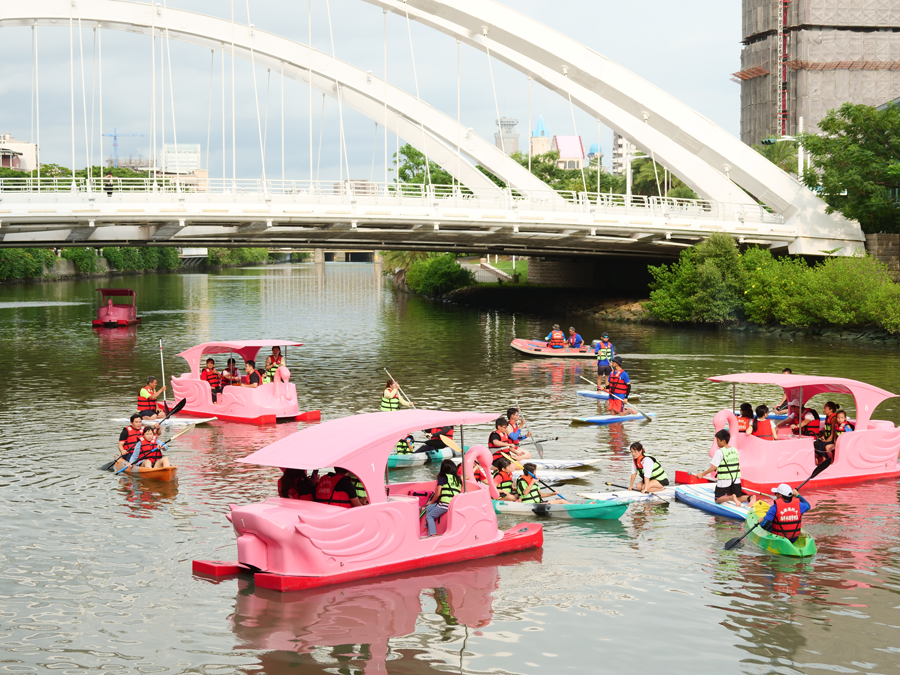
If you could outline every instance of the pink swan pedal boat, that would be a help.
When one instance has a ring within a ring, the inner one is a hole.
[[[538,357],[555,358],[596,358],[592,345],[586,343],[580,348],[566,346],[561,348],[555,348],[549,347],[547,342],[542,340],[535,340],[515,339],[511,341],[510,346],[518,352]]]
[[[231,507],[227,516],[237,534],[237,562],[194,561],[193,572],[221,577],[247,570],[254,573],[256,586],[285,592],[339,583],[541,547],[544,539],[541,526],[523,523],[501,532],[490,500],[499,496],[492,482],[485,490],[472,479],[475,460],[488,472],[493,458],[484,446],[475,445],[466,453],[464,490],[450,501],[449,509],[437,522],[437,536],[428,537],[418,494],[435,491],[435,481],[385,484],[388,458],[398,439],[417,429],[473,424],[487,424],[497,417],[490,413],[433,411],[420,409],[390,413],[371,413],[336,419],[297,432],[237,461],[256,465],[311,470],[338,466],[356,475],[364,485],[371,503],[350,509],[330,504],[272,497],[261,503]]]
[[[300,413],[295,385],[289,382],[290,370],[284,366],[278,367],[274,382],[263,384],[255,388],[226,385],[213,404],[211,386],[199,376],[205,365],[204,356],[223,355],[240,356],[241,363],[237,367],[244,376],[244,363],[251,360],[256,361],[259,350],[279,346],[284,357],[287,347],[300,347],[303,343],[280,340],[248,340],[203,343],[177,354],[187,361],[191,371],[171,378],[171,388],[176,400],[186,399],[187,403],[180,414],[203,417],[215,417],[221,420],[259,424],[275,423],[280,420],[317,421],[322,416],[319,410]],[[265,354],[256,365],[258,370],[263,370]],[[220,373],[224,370],[226,363],[218,362],[216,366]]]
[[[141,323],[142,317],[136,316],[136,292],[131,289],[121,289],[101,288],[96,290],[100,293],[100,306],[97,310],[96,318],[92,322],[92,327],[99,328],[106,326],[124,327]],[[129,303],[113,303],[113,297],[129,297]]]
[[[871,419],[872,413],[881,402],[897,395],[865,383],[843,378],[763,373],[744,373],[711,377],[711,381],[732,383],[735,388],[739,384],[770,384],[782,387],[789,400],[799,399],[803,407],[814,396],[827,393],[848,394],[853,396],[856,416],[852,421],[855,431],[840,434],[836,443],[833,463],[807,484],[807,488],[855,483],[863,481],[900,476],[898,457],[900,450],[900,430],[892,422]],[[783,483],[796,487],[810,476],[816,467],[813,436],[791,436],[789,427],[780,428],[778,441],[765,440],[742,433],[732,432],[731,443],[740,452],[741,483],[748,488],[768,492],[772,486]],[[738,429],[736,416],[732,410],[724,409],[715,415],[713,422],[716,431],[726,428],[733,430]],[[709,452],[711,457],[717,448],[714,440]]]

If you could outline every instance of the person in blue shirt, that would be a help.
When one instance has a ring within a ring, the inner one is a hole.
[[[566,345],[566,340],[565,335],[558,324],[554,324],[550,333],[545,338],[548,347],[556,349],[559,348],[564,348]]]
[[[759,526],[770,532],[784,537],[794,542],[800,537],[802,524],[802,515],[811,508],[807,500],[801,496],[797,490],[793,490],[786,484],[781,484],[772,490],[775,494],[775,501],[761,521]]]
[[[580,348],[584,342],[582,336],[575,331],[574,327],[569,327],[569,336],[567,341],[569,346],[575,348]]]
[[[595,346],[595,354],[597,355],[598,375],[597,386],[598,390],[605,388],[610,374],[612,373],[612,360],[615,355],[615,349],[612,343],[610,342],[608,333],[604,332]]]

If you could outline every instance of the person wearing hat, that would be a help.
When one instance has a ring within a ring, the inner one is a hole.
[[[567,343],[565,335],[558,324],[554,324],[550,333],[544,339],[548,342],[547,346],[556,349],[565,347]]]
[[[612,371],[611,362],[616,353],[613,344],[610,342],[608,333],[604,332],[595,346],[595,353],[597,356],[598,377],[597,386],[598,390],[606,387],[607,380]]]
[[[760,522],[760,527],[770,532],[784,537],[794,543],[801,535],[802,515],[811,508],[807,500],[801,496],[797,490],[792,490],[788,484],[780,484],[772,490],[775,495],[775,502],[769,509],[764,517]]]
[[[777,435],[777,430],[784,426],[788,426],[799,423],[801,416],[801,403],[799,398],[795,397],[789,401],[787,417],[776,425],[776,437]]]
[[[623,368],[623,359],[619,356],[612,357],[612,371],[608,379],[608,385],[607,390],[610,395],[609,404],[610,413],[615,414],[621,414],[624,412],[628,414],[637,414],[637,411],[627,405],[627,399],[631,389],[630,379],[627,372]]]

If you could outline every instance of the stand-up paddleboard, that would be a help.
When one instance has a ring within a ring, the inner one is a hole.
[[[572,418],[572,423],[579,424],[591,424],[602,425],[635,420],[644,420],[645,418],[638,413],[633,415],[605,415],[577,418]],[[654,418],[656,413],[646,413],[649,417]]]
[[[529,514],[555,518],[572,519],[593,519],[618,520],[627,509],[629,504],[612,501],[579,503],[528,503],[492,500],[495,513],[500,514],[514,514],[518,516]]]
[[[555,470],[561,470],[591,467],[595,462],[599,462],[601,459],[590,459],[586,460],[574,459],[549,459],[531,458],[533,459],[519,460],[519,464],[533,463],[539,471],[544,469]],[[454,458],[454,462],[458,464],[461,462],[461,458]]]
[[[453,457],[454,451],[448,448],[422,452],[416,452],[408,454],[392,454],[388,456],[388,468],[403,468],[422,465],[431,462],[439,462],[445,459]]]
[[[537,470],[537,478],[547,483],[560,482],[565,482],[575,480],[581,480],[595,473],[594,471],[573,471],[551,470]],[[514,479],[517,479],[524,473],[520,470],[515,470],[513,474]]]
[[[609,400],[610,396],[608,392],[597,390],[580,390],[576,393],[581,396],[598,400]],[[640,395],[636,394],[631,394],[628,398],[629,401],[640,401]]]
[[[652,502],[661,503],[661,501],[670,502],[675,499],[675,487],[668,487],[663,490],[658,492],[645,494],[634,490],[623,490],[612,492],[581,492],[576,495],[588,499],[598,501],[624,502],[628,503],[643,502]]]
[[[180,418],[172,417],[164,421],[160,419],[153,420],[143,419],[144,426],[153,426],[159,424],[164,427],[173,427],[204,424],[217,420],[217,417],[199,418]],[[110,421],[126,425],[130,424],[129,418],[117,418]]]
[[[733,502],[720,504],[715,501],[714,495],[715,483],[705,485],[680,485],[675,488],[676,497],[679,501],[714,515],[741,521],[745,521],[749,508],[748,506],[737,507]]]

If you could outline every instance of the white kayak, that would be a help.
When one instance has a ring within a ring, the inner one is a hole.
[[[388,468],[403,468],[422,465],[431,462],[439,462],[445,459],[453,457],[454,451],[448,448],[436,450],[431,450],[424,452],[417,452],[406,454],[390,454],[388,457]]]
[[[576,493],[581,497],[591,500],[600,501],[613,501],[633,503],[640,502],[652,502],[661,503],[662,501],[671,502],[675,499],[675,487],[667,487],[659,492],[645,494],[638,491],[630,490],[623,490],[612,492],[592,492]]]
[[[519,464],[533,463],[539,471],[547,469],[554,470],[561,470],[590,467],[596,462],[600,462],[600,459],[589,459],[585,460],[575,459],[547,459],[533,458],[519,461]],[[461,458],[454,458],[454,462],[458,464],[462,461]]]
[[[204,424],[217,420],[217,417],[200,418],[182,417],[171,417],[163,422],[161,419],[153,420],[143,419],[144,426],[152,426],[159,424],[165,427],[173,427]],[[131,423],[128,418],[117,418],[110,421],[127,425]]]
[[[595,473],[594,471],[572,471],[550,470],[537,470],[537,478],[547,483],[572,481],[573,480],[580,480]],[[522,475],[523,471],[517,470],[512,473],[516,480]]]
[[[610,396],[607,392],[599,390],[580,390],[576,392],[578,395],[598,400],[609,400]],[[631,394],[628,398],[629,401],[640,401],[640,395],[636,394]]]

